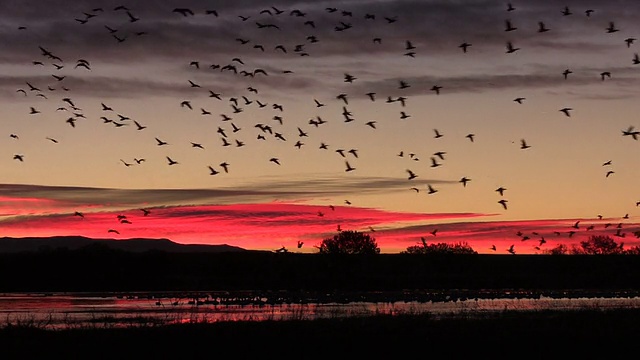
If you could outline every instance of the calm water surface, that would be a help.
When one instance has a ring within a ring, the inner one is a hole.
[[[591,293],[582,295],[573,293],[566,297],[556,294],[551,296],[526,294],[494,293],[490,296],[447,296],[430,297],[405,295],[403,299],[378,293],[374,296],[360,295],[355,297],[323,298],[314,297],[310,299],[256,295],[202,294],[135,293],[123,294],[63,293],[29,294],[5,293],[0,295],[0,327],[10,324],[29,324],[45,328],[94,327],[118,327],[122,326],[227,321],[248,321],[313,319],[382,314],[428,313],[441,317],[459,314],[475,315],[498,311],[529,311],[553,309],[558,310],[577,310],[587,308],[640,308],[640,296],[633,294],[617,294],[606,296],[595,296]]]

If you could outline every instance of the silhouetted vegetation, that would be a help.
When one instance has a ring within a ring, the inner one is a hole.
[[[430,314],[409,314],[285,321],[193,323],[162,326],[137,326],[125,328],[77,328],[65,330],[44,330],[32,327],[8,327],[0,330],[0,345],[4,359],[20,358],[24,359],[56,356],[67,358],[85,357],[94,359],[135,358],[187,358],[226,353],[236,358],[321,359],[333,358],[337,354],[351,354],[358,358],[405,358],[431,354],[446,353],[455,358],[471,357],[497,359],[518,356],[528,358],[564,357],[573,358],[622,358],[624,354],[633,354],[640,334],[640,309],[622,309],[608,310],[595,308],[572,311],[508,311],[471,317],[463,314],[437,318]]]
[[[364,255],[379,254],[380,250],[375,239],[368,234],[351,230],[342,231],[330,238],[324,239],[318,248],[320,254],[353,254]]]
[[[131,291],[288,290],[336,291],[341,290],[373,291],[417,289],[636,289],[640,283],[640,256],[602,255],[577,255],[559,256],[541,255],[463,254],[459,255],[437,254],[426,256],[419,254],[378,254],[374,255],[281,253],[252,251],[219,253],[172,253],[159,251],[133,252],[92,248],[73,250],[60,249],[44,252],[28,252],[0,255],[0,274],[11,274],[0,278],[0,292]]]
[[[464,255],[477,254],[477,253],[467,242],[453,244],[441,243],[428,244],[424,238],[421,238],[422,242],[420,245],[416,245],[408,247],[401,253],[414,254],[451,254]]]
[[[560,244],[553,248],[547,250],[543,253],[553,255],[565,255],[569,254],[574,255],[636,255],[640,254],[640,247],[636,246],[624,250],[624,242],[618,243],[610,236],[602,235],[595,235],[589,237],[586,241],[581,241],[579,245],[573,245],[571,248],[563,244]]]

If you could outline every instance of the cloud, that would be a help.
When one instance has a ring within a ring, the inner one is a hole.
[[[355,177],[347,180],[331,177],[316,177],[312,179],[295,181],[274,177],[245,183],[226,189],[123,189],[86,187],[0,184],[0,204],[4,204],[9,212],[12,203],[21,202],[20,212],[42,210],[44,205],[49,206],[48,212],[59,210],[66,213],[78,210],[87,211],[102,211],[110,209],[125,209],[160,206],[265,202],[271,201],[275,198],[283,200],[297,201],[304,200],[309,201],[321,197],[352,194],[356,192],[360,194],[371,194],[396,190],[405,191],[407,186],[406,179],[375,177]],[[455,183],[447,180],[416,180],[415,185],[430,183]],[[38,204],[33,207],[29,204]]]
[[[221,16],[207,15],[205,11],[211,9],[211,4],[202,1],[157,3],[149,1],[139,1],[129,7],[141,20],[132,24],[124,11],[113,11],[118,4],[112,1],[102,5],[103,12],[95,11],[96,5],[85,0],[70,4],[59,1],[36,2],[32,0],[21,6],[6,3],[0,9],[7,24],[28,26],[26,30],[17,30],[17,26],[1,28],[0,52],[3,63],[24,66],[24,72],[33,72],[32,60],[46,60],[37,46],[43,46],[64,59],[67,69],[79,58],[87,58],[95,64],[93,72],[103,71],[99,76],[83,73],[67,73],[69,86],[88,95],[105,96],[177,95],[186,89],[179,79],[193,77],[227,93],[237,93],[244,88],[242,76],[209,69],[210,64],[227,65],[236,57],[243,59],[246,65],[238,65],[238,70],[266,69],[271,75],[250,79],[258,84],[276,91],[288,92],[301,89],[325,89],[331,85],[327,80],[347,67],[357,66],[359,72],[389,79],[391,72],[405,71],[408,80],[415,84],[408,93],[428,93],[428,89],[418,90],[421,83],[431,86],[433,82],[442,81],[454,92],[473,92],[492,88],[550,86],[556,84],[552,75],[534,73],[486,74],[467,76],[412,76],[410,72],[422,68],[433,58],[460,59],[463,55],[457,46],[463,41],[473,42],[470,55],[482,63],[503,53],[506,40],[514,40],[531,51],[526,61],[538,62],[544,60],[536,56],[537,50],[550,50],[558,52],[606,53],[617,48],[610,40],[583,34],[603,30],[609,20],[619,18],[623,29],[635,10],[602,4],[597,5],[597,17],[590,19],[576,12],[589,4],[567,2],[569,6],[575,5],[576,13],[569,23],[559,12],[563,8],[551,0],[519,5],[511,15],[507,13],[504,3],[497,1],[346,1],[340,2],[282,1],[274,5],[284,11],[278,16],[259,12],[270,7],[261,2],[224,3],[214,6]],[[404,62],[405,41],[412,41],[417,48],[416,62],[397,70],[381,62]],[[173,67],[173,79],[158,79],[135,76],[154,66]],[[16,78],[11,76],[1,81],[6,93],[15,92]],[[376,80],[362,85],[382,91],[395,85]],[[504,33],[504,21],[510,17],[519,27],[513,35]],[[536,33],[538,19],[547,21],[553,30],[543,35]],[[192,8],[197,15],[185,17],[171,11],[178,6]],[[325,76],[312,77],[298,75],[310,67]],[[255,22],[277,24],[281,30],[259,28]],[[352,28],[341,32],[334,29],[341,22],[352,24]],[[201,61],[202,68],[198,72],[188,66],[191,61]],[[293,9],[303,9],[305,17],[290,15]],[[85,13],[96,15],[83,24],[75,20],[86,18]],[[279,44],[288,49],[286,54],[274,49]],[[293,76],[283,76],[282,70],[294,70]],[[325,8],[334,6],[339,10],[330,14]],[[379,36],[383,42],[377,45],[371,40]],[[247,45],[239,44],[238,38],[248,39]],[[112,35],[127,39],[120,44]],[[318,43],[311,42],[308,36],[316,36]],[[303,46],[304,51],[293,51],[297,45]],[[376,15],[375,19],[366,19],[365,14]],[[398,19],[389,24],[384,17]],[[264,45],[264,53],[253,45]],[[238,15],[251,16],[243,22]],[[208,96],[205,90],[194,96]],[[106,27],[118,30],[113,35]],[[344,17],[343,10],[354,14]],[[308,53],[309,57],[301,57],[299,53]],[[313,21],[315,27],[308,25],[306,21]],[[134,35],[143,30],[144,36]]]
[[[68,213],[61,213],[17,216],[0,222],[4,235],[15,237],[69,235],[80,235],[97,238],[114,236],[108,229],[116,229],[120,234],[115,238],[167,238],[181,243],[228,244],[251,249],[275,249],[282,246],[293,248],[299,240],[308,244],[302,251],[309,252],[325,238],[335,235],[339,229],[363,231],[373,235],[383,252],[399,252],[419,243],[422,237],[429,243],[467,243],[479,253],[494,253],[489,248],[494,244],[498,249],[495,253],[505,253],[508,246],[513,245],[518,253],[534,253],[563,244],[568,246],[577,245],[592,235],[608,235],[629,247],[640,244],[634,233],[640,229],[640,224],[632,222],[621,224],[621,228],[604,225],[616,219],[582,219],[578,230],[572,227],[576,219],[521,220],[517,221],[486,221],[495,214],[467,213],[415,213],[397,212],[343,205],[334,206],[278,202],[213,205],[167,206],[152,207],[147,217],[138,209],[126,209],[118,210],[98,209],[81,217]],[[616,237],[618,231],[624,232],[625,238]],[[118,216],[126,218],[127,223],[119,222]],[[544,238],[546,243],[539,242]]]

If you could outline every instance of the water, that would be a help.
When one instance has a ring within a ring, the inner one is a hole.
[[[586,309],[640,308],[640,295],[627,293],[606,294],[566,292],[544,293],[530,293],[498,292],[448,295],[443,293],[368,293],[344,295],[326,294],[303,297],[283,294],[263,294],[251,292],[236,294],[222,293],[144,293],[114,294],[74,293],[23,294],[11,293],[0,294],[0,327],[21,324],[53,329],[68,328],[142,326],[169,324],[227,321],[251,321],[313,319],[384,314],[390,315],[427,313],[440,317],[462,314],[471,316],[500,311],[573,310]]]

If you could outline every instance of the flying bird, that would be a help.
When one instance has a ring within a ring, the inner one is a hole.
[[[514,53],[519,50],[521,49],[516,47],[515,47],[512,42],[508,41],[506,45],[506,53]]]
[[[513,26],[511,21],[509,20],[505,20],[505,31],[508,31],[506,32],[517,30],[517,27]]]
[[[638,136],[640,135],[640,131],[636,130],[634,130],[634,126],[629,126],[627,130],[622,130],[622,135],[625,136],[631,136],[634,140],[638,140]]]
[[[191,15],[191,16],[195,15],[193,11],[191,9],[185,8],[176,8],[171,11],[173,12],[178,13],[184,16],[188,16]]]
[[[345,172],[350,172],[356,169],[350,165],[348,161],[345,161],[345,163],[346,167]]]
[[[166,158],[168,162],[168,165],[172,165],[179,164],[178,162],[172,159],[168,156]]]
[[[609,24],[607,28],[606,27],[607,33],[614,33],[619,31],[620,30],[616,28],[614,22],[609,22]]]
[[[559,110],[559,111],[564,113],[567,117],[570,117],[570,111],[574,109],[567,107],[565,107]]]
[[[538,24],[538,31],[539,33],[548,32],[550,29],[546,27],[545,23],[541,21],[539,21]]]

